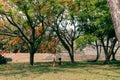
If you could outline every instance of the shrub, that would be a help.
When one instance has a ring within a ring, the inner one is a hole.
[[[0,64],[6,64],[7,62],[6,58],[0,54]]]

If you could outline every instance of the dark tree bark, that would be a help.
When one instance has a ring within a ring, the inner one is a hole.
[[[92,61],[94,62],[98,61],[98,60],[100,56],[100,54],[101,50],[100,52],[101,48],[99,51],[99,46],[97,41],[95,41],[96,45],[95,44],[97,52],[96,59]],[[101,47],[101,46],[100,45],[100,47]]]
[[[30,65],[34,65],[34,53],[30,53]]]
[[[110,56],[112,56],[112,60],[117,60],[115,59],[115,55],[114,51],[115,45],[117,41],[116,37],[115,40],[114,38],[112,42],[111,40],[111,45],[109,53],[110,53]]]
[[[111,43],[110,49],[108,49],[104,52],[107,52],[105,53],[105,57],[106,61],[105,59],[104,64],[109,64],[111,56],[112,55],[113,55],[116,42],[117,42],[117,39],[116,38],[112,40]],[[104,51],[106,49],[104,45]],[[115,54],[114,57],[115,59]],[[109,46],[108,44],[107,46]],[[108,41],[109,41],[109,40],[108,39]]]
[[[100,38],[102,45],[105,55],[105,60],[103,64],[109,64],[109,57],[108,48],[109,38],[107,38],[107,44],[105,45],[104,37],[103,39],[101,36],[101,40]]]
[[[115,56],[117,52],[120,47],[119,45],[113,52],[112,55],[112,60],[115,61],[117,60]]]
[[[68,51],[69,53],[70,58],[72,63],[74,63],[74,49],[72,45],[70,51]]]
[[[113,52],[112,55],[112,59],[110,60],[115,61],[116,61],[116,56],[115,58],[116,53]]]

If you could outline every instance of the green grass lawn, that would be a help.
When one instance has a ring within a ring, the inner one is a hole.
[[[71,62],[63,62],[61,66],[51,67],[52,62],[47,62],[35,63],[35,65],[33,66],[31,66],[27,63],[9,63],[5,65],[0,65],[0,80],[120,80],[120,61],[115,62],[111,62],[111,64],[109,65],[102,65],[102,63],[104,62],[100,61],[95,63],[93,62],[77,62],[74,64],[69,63]]]

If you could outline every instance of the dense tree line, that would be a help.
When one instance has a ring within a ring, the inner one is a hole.
[[[78,48],[83,48],[87,45],[91,45],[91,44],[95,43],[96,48],[97,52],[96,62],[99,58],[100,48],[103,48],[105,56],[105,60],[104,64],[108,64],[110,60],[110,57],[113,56],[113,60],[115,60],[115,55],[119,47],[119,45],[116,49],[115,46],[118,40],[117,39],[112,22],[112,19],[109,10],[107,2],[107,0],[63,0],[65,1],[59,0],[9,0],[4,2],[0,3],[0,15],[1,19],[0,24],[1,22],[0,29],[0,35],[5,35],[11,37],[8,37],[10,41],[9,44],[12,45],[19,43],[23,43],[24,49],[28,49],[30,53],[30,64],[33,65],[34,63],[34,54],[39,50],[43,43],[45,39],[47,32],[52,33],[50,32],[54,32],[55,33],[50,35],[54,36],[58,36],[57,37],[63,46],[68,52],[69,55],[72,63],[74,63],[74,44],[76,40],[77,49]],[[109,3],[110,0],[108,0]],[[116,26],[115,23],[114,26]]]

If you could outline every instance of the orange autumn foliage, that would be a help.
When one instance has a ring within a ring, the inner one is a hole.
[[[18,36],[17,38],[15,38],[8,43],[13,46],[18,43],[20,43],[21,45],[22,41]]]
[[[15,37],[17,38],[13,38],[12,40],[9,40],[11,41],[7,44],[11,45],[11,51],[14,52],[14,46],[19,43],[20,44],[24,43],[23,42],[22,39],[18,38],[20,37]],[[20,53],[21,49],[22,48],[19,48],[16,53]],[[26,46],[23,46],[23,49],[26,49]]]
[[[0,28],[2,29],[6,29],[6,26],[5,28],[3,24],[0,20]]]
[[[40,13],[45,13],[49,11],[51,4],[50,0],[49,2],[48,0],[45,5],[40,9]]]
[[[21,46],[25,49],[27,49],[27,46]]]
[[[36,27],[35,28],[35,36],[40,36],[40,35],[42,31],[42,29],[43,29],[41,24],[40,24]],[[27,28],[25,29],[28,36],[30,39],[30,37],[32,33],[32,29],[31,28]]]
[[[5,2],[7,0],[0,0],[1,2]]]
[[[39,24],[38,27],[37,26],[35,30],[36,36],[39,36],[41,34],[42,30],[43,29],[41,24]]]
[[[48,41],[42,43],[40,50],[42,52],[49,52],[55,54],[57,50],[57,46],[59,45],[59,39],[56,39],[53,35],[51,38],[51,41],[48,42]]]

